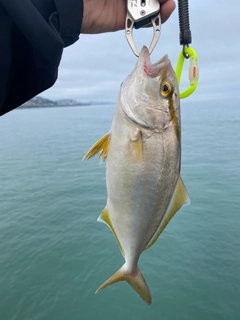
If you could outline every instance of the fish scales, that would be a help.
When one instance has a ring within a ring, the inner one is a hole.
[[[165,137],[170,133],[154,133],[149,137],[147,132],[142,134],[143,146],[143,161],[140,166],[136,160],[131,148],[131,141],[136,131],[136,126],[133,122],[124,127],[124,122],[128,120],[125,114],[120,118],[117,111],[111,131],[111,141],[108,155],[106,176],[108,187],[108,197],[107,206],[109,210],[109,215],[124,251],[126,259],[137,259],[141,251],[143,251],[158,227],[170,202],[174,189],[178,175],[179,159],[177,160],[178,147],[177,144],[168,145]],[[129,241],[133,247],[134,252],[129,252]],[[118,105],[119,112],[121,112],[121,104]],[[174,166],[169,166],[175,161]],[[173,127],[169,130],[173,131]],[[171,188],[168,187],[171,183]]]

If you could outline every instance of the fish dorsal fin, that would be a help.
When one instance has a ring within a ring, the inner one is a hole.
[[[100,152],[101,150],[101,153],[99,157],[103,162],[107,157],[109,147],[110,139],[110,133],[108,133],[106,134],[98,140],[86,154],[83,158],[83,160],[92,158],[94,156]]]
[[[113,233],[118,243],[120,249],[123,256],[124,258],[124,253],[120,242],[118,238],[115,230],[113,226],[110,218],[109,213],[107,206],[106,206],[98,218],[98,221],[102,222],[108,225],[108,226],[111,230]]]
[[[133,155],[136,159],[139,164],[141,165],[143,161],[143,147],[142,132],[138,129],[133,139],[131,139],[131,146]]]
[[[186,189],[181,177],[179,177],[173,196],[170,204],[166,214],[157,231],[146,247],[146,249],[147,249],[153,245],[156,241],[176,212],[184,205],[190,204],[190,200]]]

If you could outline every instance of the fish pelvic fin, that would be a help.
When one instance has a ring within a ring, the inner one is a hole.
[[[106,134],[98,140],[86,154],[83,158],[82,160],[89,159],[91,158],[100,152],[99,158],[103,161],[107,158],[108,151],[109,149],[110,137],[110,133],[108,133]]]
[[[145,249],[147,249],[153,245],[157,240],[160,235],[168,224],[172,218],[175,214],[182,206],[190,204],[190,200],[185,186],[181,178],[182,177],[179,177],[173,196],[170,205],[164,218],[157,231],[146,247]]]
[[[118,237],[114,228],[112,222],[110,218],[109,212],[107,206],[106,206],[98,218],[98,221],[101,222],[105,223],[110,228],[116,239],[119,246],[121,252],[124,258],[124,252],[119,239],[118,238]]]
[[[129,273],[127,273],[125,269],[125,265],[123,265],[117,272],[99,287],[96,291],[96,293],[97,293],[104,288],[114,283],[121,281],[127,281],[129,284],[140,296],[148,305],[151,305],[152,300],[151,299],[151,295],[148,287],[146,282],[139,269],[137,265],[133,272]]]

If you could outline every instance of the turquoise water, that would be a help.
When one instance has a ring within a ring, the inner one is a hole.
[[[153,302],[149,308],[127,283],[118,283],[95,294],[95,289],[123,265],[123,259],[113,236],[106,226],[95,221],[106,203],[105,165],[99,163],[97,158],[90,161],[81,161],[84,154],[95,141],[109,130],[114,109],[112,106],[47,109],[17,110],[0,118],[0,177],[1,181],[0,198],[0,320],[111,320],[129,319],[203,320],[240,320],[240,124],[240,111],[238,105],[184,103],[182,109],[182,175],[191,200],[191,205],[183,208],[170,223],[155,245],[142,254],[139,265],[151,291]]]

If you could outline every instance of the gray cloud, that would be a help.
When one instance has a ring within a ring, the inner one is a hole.
[[[207,100],[229,99],[229,97],[236,97],[236,90],[239,90],[239,82],[240,66],[239,62],[240,52],[240,27],[239,23],[240,2],[236,0],[230,2],[217,0],[207,1],[190,1],[190,21],[193,40],[192,46],[197,52],[199,56],[200,76],[199,85],[196,91],[189,99],[202,101]],[[59,71],[59,77],[57,83],[50,89],[44,92],[42,96],[52,99],[71,98],[81,101],[116,101],[121,83],[132,70],[137,60],[126,41],[124,31],[97,35],[81,35],[79,41],[65,50]],[[168,22],[163,25],[160,40],[150,59],[155,62],[167,53],[172,62],[174,69],[181,49],[179,42],[179,30],[177,9]],[[134,37],[139,51],[143,45],[149,45],[152,37],[152,29],[147,30],[141,29],[134,32]],[[180,89],[185,89],[189,84],[187,72],[189,62],[187,60]]]

